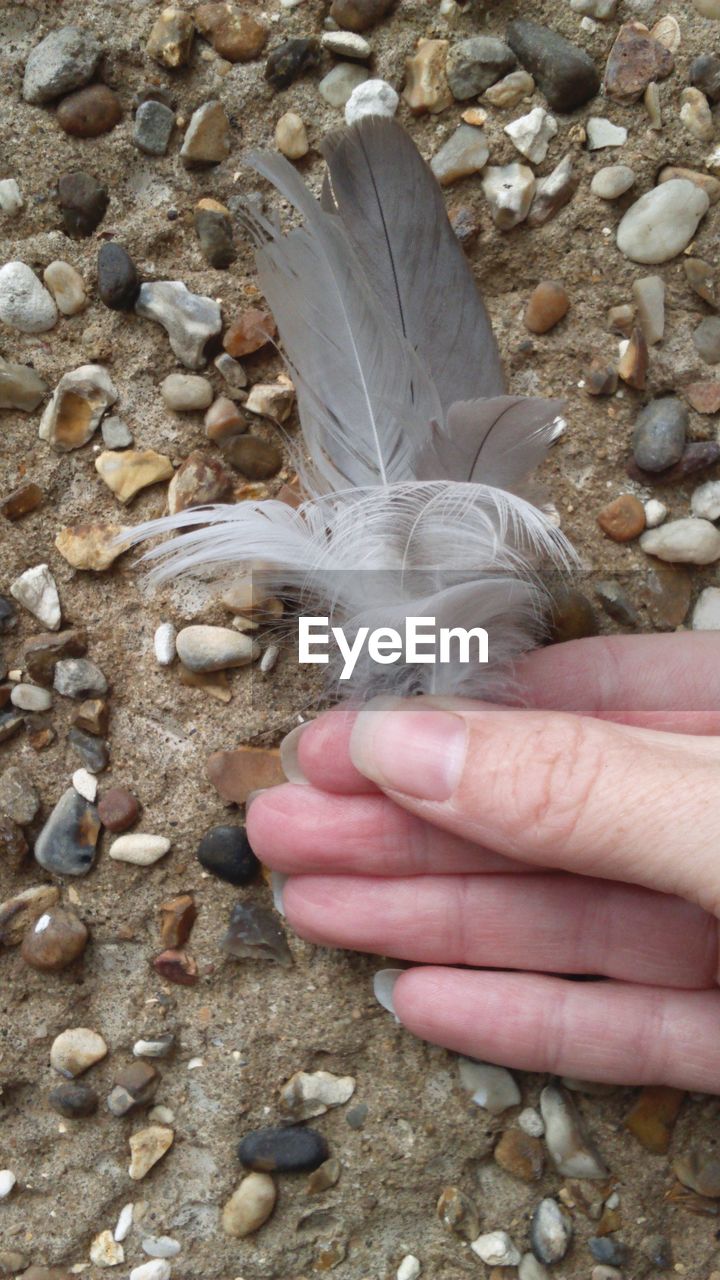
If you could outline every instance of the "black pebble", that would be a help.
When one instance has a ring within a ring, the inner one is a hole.
[[[124,248],[116,242],[109,242],[102,245],[98,254],[98,290],[102,301],[110,309],[118,311],[128,311],[133,309],[140,287],[141,281],[133,260]]]
[[[600,88],[600,78],[594,62],[588,54],[551,29],[529,20],[518,19],[510,23],[506,35],[507,42],[524,68],[532,74],[550,106],[559,111],[572,111],[596,95]]]
[[[89,236],[101,222],[107,209],[109,199],[107,191],[95,178],[81,171],[64,174],[58,181],[57,194],[65,228],[68,234],[75,237]]]
[[[16,624],[16,613],[14,605],[7,597],[0,595],[0,633],[9,631]]]
[[[88,1084],[69,1082],[59,1085],[50,1092],[48,1100],[53,1110],[64,1117],[74,1119],[90,1116],[96,1112],[98,1105],[98,1095]]]
[[[265,78],[275,90],[284,90],[296,79],[306,71],[315,66],[319,60],[319,48],[316,40],[307,38],[294,38],[286,41],[271,52],[267,60],[265,70]]]
[[[197,851],[198,860],[205,869],[222,880],[237,886],[244,886],[251,882],[258,872],[260,864],[250,845],[244,826],[221,825],[209,829],[202,838]]]
[[[298,1172],[314,1170],[328,1158],[329,1150],[324,1137],[315,1130],[301,1127],[274,1128],[268,1127],[248,1133],[238,1146],[238,1158],[245,1167],[257,1171]]]

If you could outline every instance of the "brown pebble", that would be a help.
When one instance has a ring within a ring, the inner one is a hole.
[[[70,135],[86,138],[95,137],[108,132],[119,122],[122,116],[120,101],[116,94],[104,84],[94,84],[69,95],[62,100],[57,111],[57,120],[63,130]]]
[[[630,541],[637,537],[643,532],[646,522],[643,504],[633,495],[625,493],[602,509],[597,516],[599,526],[608,537],[617,542],[625,542]]]
[[[225,456],[236,469],[249,479],[255,481],[265,480],[277,474],[283,463],[283,452],[275,445],[258,437],[246,434],[228,442],[224,449]]]
[[[147,54],[157,62],[172,69],[176,69],[187,64],[189,60],[195,29],[192,15],[174,7],[168,7],[161,12],[152,29],[146,49]]]
[[[60,972],[74,962],[84,951],[88,940],[88,930],[75,912],[68,908],[54,907],[41,916],[25,935],[21,947],[21,955],[24,961],[33,968],[46,972]]]
[[[268,28],[260,17],[241,10],[232,4],[219,2],[201,4],[195,9],[194,18],[198,31],[210,38],[215,52],[221,57],[232,63],[248,61],[260,55],[268,39]]]
[[[360,33],[372,27],[386,15],[394,4],[394,0],[333,0],[330,10],[330,15],[341,28],[355,32]]]
[[[128,790],[124,788],[112,788],[103,795],[98,805],[98,812],[102,825],[108,830],[114,833],[120,833],[125,831],[137,820],[140,810],[139,804],[135,796]]]
[[[638,390],[644,389],[646,385],[649,358],[647,342],[641,328],[637,325],[633,330],[626,350],[619,362],[617,369],[619,377],[628,385]]]
[[[624,1126],[645,1149],[655,1154],[664,1154],[668,1151],[675,1123],[685,1095],[683,1091],[671,1087],[649,1086],[642,1089],[637,1100],[625,1119]]]
[[[279,750],[241,746],[233,750],[216,752],[209,757],[206,766],[206,775],[222,799],[230,803],[244,804],[250,792],[269,787],[286,780],[280,761]]]
[[[207,436],[213,443],[222,444],[227,440],[244,433],[247,429],[247,421],[235,403],[227,397],[221,396],[210,406],[205,415],[204,423]]]
[[[277,331],[273,318],[269,313],[251,307],[241,314],[229,327],[223,338],[223,346],[226,352],[236,358],[252,354],[264,347]]]
[[[618,384],[618,375],[615,366],[597,356],[591,363],[585,378],[586,385],[585,389],[589,395],[600,397],[611,396],[615,394]]]
[[[19,870],[26,858],[29,848],[21,827],[10,818],[0,814],[0,865],[4,866],[13,871]]]
[[[720,411],[720,381],[694,382],[683,389],[692,408],[697,412],[705,415],[713,414]]]
[[[525,324],[529,331],[536,334],[544,334],[557,325],[567,313],[570,305],[568,294],[562,285],[553,281],[541,281],[534,290],[529,299],[525,314]]]
[[[38,752],[45,750],[55,741],[56,734],[53,728],[49,726],[44,726],[41,728],[32,729],[28,731],[28,740],[32,749]]]
[[[633,103],[639,99],[649,84],[667,78],[674,69],[674,57],[669,49],[651,36],[646,27],[641,22],[629,21],[621,27],[607,61],[604,83],[605,94],[608,98],[625,105]]]
[[[526,1182],[537,1182],[542,1176],[544,1159],[542,1142],[537,1138],[529,1135],[518,1129],[510,1129],[504,1132],[495,1148],[494,1157],[497,1164],[512,1175]]]
[[[109,703],[104,699],[85,699],[74,711],[72,717],[73,724],[87,732],[99,736],[106,736],[109,726],[110,710]]]
[[[598,623],[592,604],[586,596],[577,590],[569,588],[562,588],[555,592],[549,623],[549,637],[553,643],[562,643],[569,640],[579,639],[595,635],[598,631]]]
[[[173,949],[168,949],[157,956],[152,960],[153,967],[158,974],[173,984],[187,986],[195,985],[198,980],[198,973],[196,961],[185,951]]]
[[[720,1160],[717,1156],[703,1153],[698,1150],[693,1150],[686,1155],[681,1156],[673,1162],[673,1171],[681,1183],[701,1195],[713,1199],[720,1198]]]
[[[228,703],[232,700],[232,696],[226,671],[206,672],[194,672],[179,662],[178,667],[180,683],[185,687],[201,689],[211,697],[223,703]]]
[[[641,595],[653,627],[660,631],[670,631],[683,624],[689,611],[692,592],[692,578],[687,570],[677,566],[656,564],[650,571]]]
[[[15,521],[38,507],[43,500],[43,492],[35,482],[28,482],[10,493],[0,503],[0,513],[11,521]]]
[[[47,687],[52,685],[57,661],[61,659],[81,657],[87,653],[87,637],[84,630],[78,628],[51,634],[47,633],[30,637],[23,646],[23,660],[29,676],[35,681]]]
[[[170,949],[181,948],[189,937],[197,916],[197,909],[193,896],[189,894],[182,894],[161,904],[159,908],[160,922],[160,936],[163,947]]]
[[[175,473],[168,488],[168,509],[170,514],[176,514],[193,507],[220,501],[232,487],[233,477],[218,458],[195,449],[185,460]]]
[[[683,264],[687,280],[694,292],[704,301],[713,308],[717,310],[718,304],[716,289],[716,282],[713,267],[705,261],[700,259],[688,258]]]
[[[463,248],[470,247],[476,240],[480,232],[480,222],[471,207],[459,204],[449,207],[448,212],[448,217],[456,237]]]

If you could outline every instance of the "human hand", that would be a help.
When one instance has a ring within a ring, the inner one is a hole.
[[[259,794],[247,818],[250,840],[262,860],[284,876],[283,907],[292,929],[313,942],[393,956],[422,966],[400,972],[393,989],[392,1008],[408,1031],[465,1054],[513,1067],[623,1083],[656,1083],[720,1093],[720,992],[718,988],[718,919],[720,903],[720,637],[699,634],[583,640],[540,651],[526,659],[520,672],[532,710],[507,709],[465,700],[431,699],[371,703],[359,713],[337,708],[311,723],[286,748],[290,776],[310,785],[285,785]],[[557,974],[601,974],[603,982],[575,983]]]

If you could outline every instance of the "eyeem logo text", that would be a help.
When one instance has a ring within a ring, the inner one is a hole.
[[[343,628],[329,626],[329,617],[299,617],[299,661],[304,664],[329,664],[332,644],[338,649],[344,664],[339,679],[349,680],[365,648],[371,661],[387,666],[399,662],[406,664],[446,664],[457,661],[464,663],[475,661],[480,664],[488,663],[488,632],[482,628],[437,628],[435,617],[407,617],[403,632],[390,628],[359,627],[351,642],[345,635]]]

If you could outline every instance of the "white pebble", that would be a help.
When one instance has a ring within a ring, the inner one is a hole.
[[[641,535],[640,546],[646,553],[671,563],[686,563],[700,565],[713,563],[720,559],[720,531],[708,520],[691,517],[671,521]]]
[[[111,858],[136,865],[152,865],[168,852],[171,846],[171,842],[168,838],[157,835],[142,833],[134,833],[120,836],[111,845],[109,853]]]
[[[504,1231],[499,1230],[483,1234],[471,1243],[471,1249],[488,1265],[504,1267],[517,1266],[520,1262],[521,1256],[508,1234]]]
[[[17,1181],[16,1176],[10,1169],[0,1170],[0,1200],[7,1198],[15,1186]]]
[[[20,332],[32,334],[44,332],[52,328],[57,323],[58,313],[54,300],[29,266],[16,260],[6,263],[0,270],[0,320]]]
[[[513,1077],[506,1068],[490,1064],[482,1063],[461,1057],[459,1061],[459,1074],[462,1087],[472,1095],[472,1100],[491,1114],[498,1115],[521,1101],[520,1091]]]
[[[345,123],[350,126],[368,115],[392,118],[396,113],[399,103],[399,97],[393,86],[381,79],[368,79],[356,86],[350,96],[345,106]]]
[[[280,651],[279,646],[275,644],[271,644],[264,652],[260,662],[260,670],[263,675],[267,675],[273,671],[276,665]]]
[[[629,166],[622,164],[606,166],[597,171],[592,180],[590,189],[593,194],[605,200],[614,200],[618,198],[630,189],[636,181],[636,176],[634,172]]]
[[[181,1250],[181,1244],[177,1241],[167,1236],[159,1237],[147,1237],[142,1240],[142,1248],[145,1253],[154,1258],[168,1259],[177,1256]]]
[[[616,125],[606,118],[598,117],[590,117],[587,122],[586,128],[589,151],[625,145],[628,135],[626,128]]]
[[[545,1130],[544,1123],[540,1114],[534,1107],[527,1107],[522,1110],[518,1117],[518,1125],[522,1131],[530,1136],[537,1137],[543,1137]]]
[[[151,1109],[148,1114],[148,1119],[151,1124],[172,1125],[174,1118],[174,1113],[169,1107],[159,1104]]]
[[[372,50],[370,43],[361,35],[350,31],[343,30],[325,32],[321,38],[321,46],[339,56],[363,61],[370,57]]]
[[[163,400],[170,409],[176,412],[195,412],[208,408],[213,399],[213,388],[209,380],[199,375],[187,374],[170,374],[163,380],[160,389]]]
[[[170,1280],[171,1272],[171,1268],[169,1262],[164,1259],[157,1259],[150,1262],[142,1264],[131,1270],[129,1280]]]
[[[665,519],[668,513],[668,508],[664,503],[657,499],[651,499],[644,503],[646,526],[649,530],[658,527]]]
[[[19,186],[15,179],[5,179],[0,181],[0,210],[9,216],[13,216],[21,210],[23,206],[23,201]]]
[[[50,630],[58,630],[60,626],[61,612],[57,586],[47,564],[39,564],[25,571],[11,584],[10,594]]]
[[[43,277],[46,285],[52,294],[59,311],[66,316],[72,316],[83,310],[87,305],[87,296],[82,278],[76,269],[70,264],[61,260],[55,260],[44,269]]]
[[[720,519],[720,481],[707,481],[693,492],[691,499],[691,508],[693,516],[713,521]]]
[[[505,126],[504,131],[511,139],[516,149],[533,163],[540,163],[545,159],[550,142],[558,131],[557,120],[542,107],[536,107],[524,116],[518,118]]]
[[[396,1275],[396,1280],[417,1280],[421,1273],[421,1264],[418,1258],[411,1254],[407,1254],[402,1260],[398,1268]]]
[[[73,773],[72,782],[75,789],[80,795],[93,804],[97,796],[98,786],[98,782],[96,777],[92,775],[84,768],[80,768]]]
[[[720,588],[714,587],[708,587],[702,591],[695,606],[692,617],[692,630],[697,631],[715,631],[720,630]]]
[[[32,712],[39,712],[48,710],[52,704],[52,697],[49,691],[34,685],[20,683],[12,690],[11,699],[12,704],[20,709]]]
[[[250,638],[225,627],[202,625],[192,625],[182,629],[177,636],[177,651],[182,663],[192,671],[199,672],[215,671],[247,665],[260,656],[260,646]]]
[[[687,179],[671,179],[643,195],[626,212],[617,230],[617,245],[624,256],[634,262],[646,264],[659,264],[670,260],[685,249],[694,235],[701,220],[707,212],[710,202],[707,194]]]
[[[155,657],[160,666],[170,666],[176,657],[176,644],[177,632],[173,623],[165,622],[159,625],[155,631],[153,641]]]
[[[524,221],[528,214],[536,186],[535,175],[529,167],[517,163],[504,166],[489,166],[485,171],[482,182],[483,191],[489,205],[494,223],[500,230],[507,231]]]
[[[115,1241],[119,1243],[126,1239],[132,1227],[134,1204],[131,1202],[125,1204],[120,1212],[113,1236]]]

